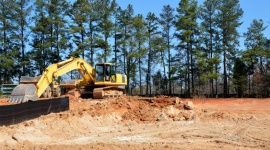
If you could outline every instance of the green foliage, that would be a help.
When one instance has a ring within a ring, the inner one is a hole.
[[[263,62],[262,58],[267,58],[265,43],[266,43],[266,39],[264,36],[263,31],[268,27],[265,27],[263,22],[261,19],[259,20],[254,19],[247,31],[248,32],[244,33],[244,37],[246,37],[245,41],[245,45],[247,48],[248,49],[246,53],[245,52],[245,56],[247,56],[245,59],[249,65],[256,65],[259,60],[261,65]]]
[[[33,69],[30,65],[30,60],[26,58],[28,58],[25,45],[29,42],[28,38],[30,37],[30,29],[29,24],[31,24],[32,18],[31,20],[32,7],[31,2],[30,0],[27,0],[23,1],[14,1],[16,2],[12,5],[13,13],[13,18],[12,20],[14,24],[14,31],[13,29],[14,37],[13,35],[14,40],[18,42],[18,49],[20,49],[20,55],[16,55],[19,57],[18,61],[18,66],[21,68],[22,72],[19,76],[22,75],[30,75],[32,71],[33,73]]]
[[[120,33],[119,39],[117,39],[118,41],[118,46],[124,58],[123,63],[124,63],[123,66],[127,66],[126,65],[126,61],[125,61],[128,54],[128,49],[127,51],[128,43],[127,45],[129,38],[130,40],[131,34],[131,29],[130,29],[132,25],[134,20],[133,19],[134,12],[133,7],[132,5],[128,5],[126,9],[124,9],[122,10],[119,6],[116,16],[117,21],[116,22],[116,26],[117,26]],[[126,68],[124,67],[122,67],[123,71],[126,72]],[[133,23],[135,23],[137,24],[137,21]],[[134,25],[137,26],[139,26],[138,25]]]
[[[17,63],[16,61],[21,61],[15,58],[18,56],[18,42],[15,40],[14,36],[14,32],[16,28],[16,27],[13,21],[14,14],[13,12],[14,8],[13,6],[15,2],[16,1],[10,0],[12,1],[2,0],[0,3],[0,33],[1,31],[0,38],[0,82],[5,83],[6,83],[10,82],[13,78],[17,76],[20,71],[15,67]]]
[[[114,30],[114,24],[111,19],[115,12],[117,4],[115,0],[100,0],[97,6],[99,8],[97,14],[102,17],[100,17],[97,23],[102,37],[102,38],[98,40],[102,41],[102,44],[99,48],[100,48],[104,51],[99,55],[104,62],[106,62],[108,57],[110,56],[112,51],[111,50],[108,40],[113,34]]]
[[[34,24],[31,28],[32,32],[32,37],[33,39],[30,44],[33,48],[28,53],[33,56],[28,57],[33,60],[34,68],[37,72],[37,74],[41,74],[47,66],[53,63],[58,62],[62,60],[62,55],[65,53],[69,46],[68,40],[70,39],[68,35],[67,22],[65,17],[67,16],[68,4],[66,1],[56,0],[47,2],[38,0],[35,3],[35,10],[36,14],[33,17]]]
[[[153,83],[155,91],[154,92],[155,94],[159,94],[159,95],[167,93],[167,89],[166,87],[167,83],[167,79],[166,76],[164,76],[162,75],[160,69],[157,73],[156,71],[156,74],[153,75]]]
[[[77,49],[76,48],[76,52],[72,53],[72,55],[77,55],[78,58],[79,56],[83,58],[85,57],[86,41],[86,27],[87,19],[88,5],[89,5],[87,0],[76,0],[71,7],[69,15],[71,18],[73,22],[73,23],[70,27],[70,32],[73,36],[73,41],[76,45]]]
[[[87,13],[88,14],[87,17],[88,27],[89,29],[87,33],[88,36],[86,40],[87,44],[87,47],[89,47],[89,53],[90,55],[85,56],[88,58],[89,58],[91,66],[92,65],[94,65],[94,58],[95,50],[98,44],[97,43],[98,39],[100,39],[100,36],[98,36],[98,28],[97,21],[98,21],[100,16],[99,15],[97,12],[98,12],[99,8],[98,6],[99,0],[90,0],[92,1],[88,1],[89,5],[89,7]]]
[[[195,34],[197,26],[197,20],[198,14],[197,1],[195,0],[187,1],[189,0],[181,0],[177,9],[178,14],[177,17],[176,26],[176,30],[179,31],[179,35],[178,33],[177,36],[183,43],[187,43],[193,40],[192,37]]]
[[[246,89],[247,81],[247,72],[248,74],[247,68],[243,61],[239,58],[236,58],[235,61],[233,71],[233,80],[234,86],[236,90],[238,97],[243,97],[245,89]]]
[[[32,47],[32,52],[30,52],[34,55],[32,57],[35,63],[35,69],[38,70],[38,74],[42,74],[43,71],[47,66],[50,63],[49,58],[50,48],[51,44],[49,36],[50,34],[50,26],[48,23],[50,19],[49,18],[46,13],[46,11],[43,6],[45,5],[44,2],[38,1],[36,1],[36,10],[34,10],[38,13],[33,17],[35,25],[36,26],[32,26],[31,29],[33,33],[33,39],[31,43],[30,44]]]

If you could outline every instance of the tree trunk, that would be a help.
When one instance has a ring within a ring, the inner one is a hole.
[[[186,47],[187,51],[187,97],[190,97],[190,56],[189,43],[187,43],[187,49]]]
[[[91,37],[90,46],[90,63],[93,67],[94,65],[94,56],[93,41],[93,29],[92,25],[93,27],[92,22],[91,20],[89,26],[90,30],[89,28],[90,32],[90,39]]]
[[[82,57],[84,60],[84,55],[85,57],[84,52],[84,33],[82,29],[81,31],[81,41],[82,47],[81,45],[80,49],[82,52]],[[82,28],[82,24],[81,27]],[[105,62],[106,62],[106,61],[105,60]]]
[[[193,96],[194,93],[194,88],[195,90],[194,83],[194,67],[193,56],[192,43],[191,41],[189,47],[190,45],[190,57],[191,61],[190,59],[191,63],[191,90]]]
[[[171,69],[171,58],[170,45],[170,41],[169,28],[167,32],[168,33],[167,40],[168,55],[168,65],[169,79],[169,93],[170,97],[172,93],[171,84],[172,84],[171,81],[172,83],[171,78],[171,71],[170,73]],[[166,91],[167,89],[167,83],[166,85]]]
[[[226,51],[224,46],[223,49],[223,61],[224,75],[223,91],[223,97],[226,98],[227,98],[227,69],[226,65],[227,67],[226,62]]]

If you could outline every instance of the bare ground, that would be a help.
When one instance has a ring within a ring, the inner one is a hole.
[[[270,149],[270,99],[180,99],[175,97],[169,98],[164,96],[152,98],[133,97],[129,96],[125,97],[99,100],[87,99],[76,99],[70,95],[70,110],[62,113],[54,113],[18,124],[9,126],[0,126],[0,149],[63,149],[67,150],[80,149],[227,149]],[[195,105],[194,110],[187,110],[184,105],[191,100]],[[0,99],[0,105],[6,104],[7,99]]]

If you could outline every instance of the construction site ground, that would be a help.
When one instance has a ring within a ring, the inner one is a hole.
[[[67,150],[80,149],[184,149],[222,149],[226,150],[231,149],[245,150],[254,149],[270,149],[270,99],[207,99],[203,98],[185,99],[174,97],[161,96],[152,98],[146,98],[134,96],[127,96],[115,98],[99,99],[87,99],[75,98],[70,95],[70,110],[65,112],[51,114],[17,124],[8,126],[0,126],[0,149],[59,149]],[[0,105],[7,105],[7,99],[0,99]],[[189,101],[196,105],[193,109]],[[184,105],[188,103],[191,109]]]

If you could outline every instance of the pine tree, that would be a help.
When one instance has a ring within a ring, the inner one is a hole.
[[[250,95],[251,93],[251,89],[255,89],[252,87],[251,86],[251,77],[254,73],[255,67],[262,68],[258,66],[263,66],[263,60],[266,60],[267,60],[268,57],[267,54],[265,47],[266,39],[264,36],[263,32],[267,27],[264,26],[263,20],[256,20],[254,19],[247,31],[248,32],[244,33],[244,37],[246,38],[244,43],[247,49],[244,53],[243,51],[243,60],[247,63],[248,67],[248,71],[249,81],[248,79],[249,85],[248,83],[249,87],[248,90]],[[265,65],[267,62],[265,61]],[[263,72],[263,70],[260,71]],[[253,84],[252,84],[253,86],[255,85]],[[259,81],[262,82],[264,81]]]
[[[122,10],[123,9],[119,8],[117,16],[117,25],[119,28],[120,35],[119,39],[118,46],[122,54],[123,58],[118,60],[122,62],[122,65],[123,71],[126,75],[127,71],[127,65],[126,61],[128,53],[127,50],[127,42],[128,40],[131,36],[130,32],[132,23],[132,21],[134,13],[133,7],[132,5],[128,5],[126,9]]]
[[[263,20],[258,20],[254,19],[247,31],[248,32],[244,33],[244,37],[246,37],[245,42],[246,43],[244,43],[247,48],[247,49],[255,51],[254,53],[257,55],[252,56],[259,60],[259,64],[262,65],[263,65],[263,58],[266,58],[265,47],[266,38],[264,36],[263,31],[268,27],[264,26]]]
[[[166,57],[166,51],[167,51],[168,55],[168,74],[169,86],[169,90],[168,89],[166,83],[166,88],[164,88],[169,91],[169,93],[170,96],[172,93],[171,86],[172,88],[171,79],[171,48],[173,47],[172,42],[173,36],[172,31],[171,31],[174,25],[175,20],[174,11],[175,11],[170,5],[166,5],[164,6],[163,7],[162,12],[160,15],[159,23],[161,24],[162,28],[162,34],[165,39],[166,43],[166,50],[165,52],[164,50],[161,55],[163,63],[162,65],[163,67],[164,77],[166,77],[165,61]],[[165,94],[164,92],[163,94]]]
[[[228,69],[230,62],[229,62],[232,57],[236,54],[236,47],[239,43],[238,39],[239,35],[237,28],[243,23],[240,20],[243,14],[243,10],[240,7],[239,0],[219,0],[217,10],[218,8],[218,25],[217,25],[220,31],[220,39],[222,47],[221,48],[223,52],[223,97],[227,97],[229,93],[228,80],[229,74]]]
[[[85,55],[85,51],[87,43],[86,42],[87,37],[86,36],[87,15],[88,7],[88,1],[86,0],[76,0],[71,7],[71,9],[69,15],[73,22],[70,26],[71,30],[71,34],[73,34],[73,42],[76,44],[77,48],[76,50],[72,52],[71,56],[80,57],[82,57],[84,60]]]
[[[189,98],[191,96],[191,92],[190,89],[192,89],[192,93],[194,93],[194,57],[194,51],[195,37],[197,30],[198,26],[197,24],[198,10],[197,1],[195,0],[187,1],[189,0],[181,0],[177,9],[178,14],[176,24],[175,23],[177,34],[176,32],[176,37],[178,38],[180,42],[177,47],[178,49],[178,53],[181,53],[181,50],[184,49],[186,54],[186,69],[185,67],[186,73],[186,82],[185,86],[186,90],[186,94]],[[193,87],[190,87],[190,83],[191,85]]]
[[[116,11],[114,13],[114,51],[113,49],[114,53],[114,56],[113,61],[115,64],[115,69],[116,71],[118,67],[119,68],[120,64],[119,66],[119,52],[122,52],[119,49],[119,44],[121,43],[122,35],[120,31],[121,31],[122,26],[120,24],[121,15],[123,10],[122,9],[119,5],[116,9]]]
[[[216,0],[205,0],[201,8],[200,15],[201,20],[202,18],[201,29],[201,34],[200,39],[202,48],[201,50],[205,57],[200,57],[201,61],[206,61],[205,64],[204,68],[208,68],[203,70],[203,73],[202,78],[204,78],[204,80],[209,80],[209,89],[210,89],[209,93],[211,97],[214,97],[214,93],[216,96],[217,92],[217,79],[219,75],[218,71],[218,67],[220,63],[220,55],[219,46],[216,38],[214,37],[218,37],[217,16],[217,5],[218,1]],[[214,88],[214,79],[216,84],[216,88]]]
[[[90,48],[89,52],[91,54],[86,56],[89,56],[90,64],[94,66],[94,60],[95,48],[97,47],[96,44],[98,32],[98,27],[99,13],[98,15],[99,8],[98,6],[99,0],[88,0],[89,6],[87,10],[88,10],[87,20],[89,25],[89,29],[87,33],[88,37],[87,42],[89,43],[88,46]]]
[[[127,67],[127,77],[128,85],[126,86],[126,90],[127,90],[129,94],[133,94],[133,90],[137,85],[136,74],[137,76],[137,69],[138,59],[140,56],[140,54],[136,48],[136,44],[135,39],[134,37],[130,38],[129,38],[127,42],[128,47],[127,64],[126,69]]]
[[[134,10],[132,5],[128,5],[126,9],[122,10],[121,8],[118,9],[119,11],[117,15],[117,24],[120,34],[117,44],[119,48],[121,53],[122,59],[120,58],[118,59],[120,65],[118,70],[120,70],[121,67],[123,71],[127,76],[127,83],[126,90],[129,91],[130,79],[131,71],[129,70],[135,69],[131,62],[132,57],[131,57],[134,49],[129,49],[129,44],[132,44],[132,42],[128,42],[132,40],[131,38],[130,40],[132,33],[132,28]]]
[[[33,47],[30,53],[34,54],[31,56],[34,62],[34,66],[37,71],[38,71],[37,74],[42,74],[44,70],[48,65],[52,63],[50,60],[50,54],[51,42],[50,37],[51,37],[50,33],[50,29],[51,25],[47,23],[51,21],[50,20],[46,11],[46,3],[43,2],[45,1],[40,0],[36,0],[35,5],[35,13],[33,17],[34,24],[35,25],[31,27],[32,32],[32,36],[33,38],[31,43],[29,44]]]
[[[68,21],[64,18],[66,18],[69,5],[66,1],[58,0],[52,0],[47,3],[49,20],[50,20],[50,32],[51,52],[51,58],[50,58],[52,62],[59,62],[62,60],[61,55],[61,53],[65,53],[66,50],[68,45],[69,36],[67,35],[68,33],[67,23]]]
[[[113,35],[114,29],[114,25],[111,19],[116,8],[117,8],[117,4],[115,0],[100,0],[98,8],[99,8],[99,12],[98,13],[100,17],[98,24],[101,35],[100,33],[101,38],[98,41],[98,45],[103,51],[103,52],[98,54],[99,60],[102,61],[106,62],[108,58],[111,54],[111,50],[110,45],[108,41],[111,36]]]
[[[13,15],[13,6],[15,2],[14,0],[4,0],[0,1],[0,32],[1,30],[0,38],[0,84],[5,83],[10,83],[15,76],[16,75],[21,71],[16,68],[20,68],[16,65],[16,59],[19,55],[19,48],[16,41],[13,38],[13,34],[15,27],[12,21]]]
[[[142,65],[143,57],[145,57],[147,51],[146,50],[144,46],[144,44],[146,40],[146,30],[144,24],[143,16],[142,14],[138,14],[138,15],[134,17],[132,23],[133,21],[133,27],[135,31],[134,36],[135,41],[136,45],[136,49],[137,49],[139,55],[138,58],[138,62],[139,78],[139,92],[141,96],[143,94],[142,83]]]
[[[147,34],[146,32],[147,37],[148,47],[147,65],[146,82],[146,95],[148,96],[152,94],[151,89],[151,77],[152,69],[153,57],[155,54],[155,50],[153,48],[155,35],[158,34],[158,19],[155,15],[154,13],[149,12],[145,20],[145,25],[147,29]]]
[[[18,41],[19,42],[18,44],[21,50],[21,55],[19,58],[18,62],[21,62],[19,63],[22,67],[22,75],[24,76],[28,74],[28,75],[33,71],[29,69],[31,69],[31,65],[30,60],[25,57],[29,57],[27,56],[25,56],[27,52],[26,53],[25,47],[27,43],[30,36],[30,28],[29,26],[31,22],[32,5],[30,0],[19,0],[15,2],[12,8],[14,12],[13,13],[12,21],[16,27],[13,31],[14,31],[15,35],[14,33],[13,39]]]

